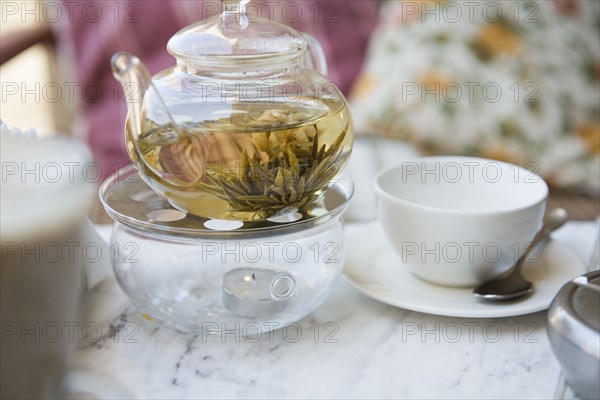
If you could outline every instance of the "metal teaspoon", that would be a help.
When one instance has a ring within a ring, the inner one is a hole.
[[[550,233],[564,225],[569,219],[567,211],[561,208],[557,208],[552,211],[545,220],[541,229],[537,234],[513,267],[510,268],[500,276],[492,280],[482,284],[474,289],[473,293],[476,297],[487,300],[496,301],[510,300],[532,293],[535,287],[533,283],[524,278],[521,272],[523,266],[527,258],[538,244],[548,239],[550,235]]]

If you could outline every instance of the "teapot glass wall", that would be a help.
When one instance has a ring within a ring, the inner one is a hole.
[[[191,214],[214,219],[260,220],[300,209],[320,195],[343,170],[349,157],[353,140],[353,127],[346,100],[334,84],[325,77],[326,65],[322,49],[313,38],[276,22],[247,18],[238,2],[226,1],[222,15],[183,29],[169,41],[168,49],[177,59],[178,64],[151,77],[137,57],[119,52],[112,59],[114,75],[122,84],[129,107],[126,140],[129,155],[144,180],[175,207]]]

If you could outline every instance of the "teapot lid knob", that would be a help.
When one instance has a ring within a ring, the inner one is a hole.
[[[245,12],[247,4],[248,4],[250,0],[221,0],[224,6],[224,11],[227,12]]]
[[[221,15],[217,15],[184,28],[175,34],[168,42],[167,50],[179,60],[177,62],[194,64],[195,69],[197,65],[214,67],[221,66],[239,68],[243,59],[243,65],[267,63],[271,64],[276,61],[295,57],[302,56],[307,47],[306,39],[298,32],[290,27],[267,18],[246,15],[250,0],[221,0],[223,8]]]

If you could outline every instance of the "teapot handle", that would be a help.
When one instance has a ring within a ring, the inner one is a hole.
[[[301,33],[305,39],[307,43],[307,50],[304,61],[306,66],[310,68],[314,69],[326,77],[328,74],[328,69],[325,54],[321,46],[317,40],[311,35],[307,33]]]

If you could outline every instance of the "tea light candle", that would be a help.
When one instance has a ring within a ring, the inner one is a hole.
[[[232,312],[241,316],[254,317],[278,313],[289,305],[291,299],[296,291],[296,284],[294,278],[288,274],[266,269],[238,268],[228,272],[223,276],[222,303]]]

